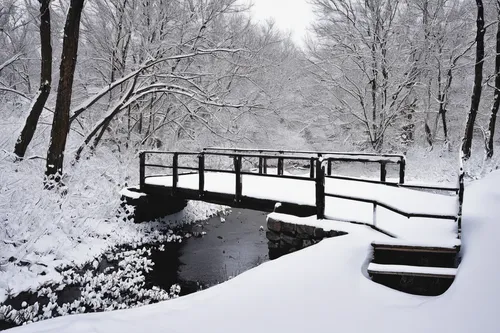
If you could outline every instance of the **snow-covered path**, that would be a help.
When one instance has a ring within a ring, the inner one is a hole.
[[[430,214],[456,216],[457,212],[458,199],[456,195],[451,196],[389,186],[381,184],[368,183],[330,178],[325,178],[325,192],[333,194],[377,201],[408,213],[419,214]],[[449,242],[457,238],[457,226],[455,221],[442,219],[414,218],[410,219],[379,206],[377,212],[377,226],[403,239],[421,241]],[[312,206],[315,206],[315,183],[306,177],[302,180],[258,176],[260,175],[242,175],[242,195],[254,198]],[[329,219],[335,220],[360,222],[368,224],[373,224],[373,204],[330,197],[325,198],[325,216]],[[226,173],[205,172],[205,191],[217,193],[235,194],[235,175]],[[178,187],[196,190],[199,185],[199,174],[190,174],[179,176]],[[147,177],[145,181],[148,185],[172,186],[172,176],[167,176]]]
[[[466,188],[463,225],[463,259],[454,283],[446,293],[437,297],[414,296],[402,293],[374,283],[366,277],[366,267],[370,254],[370,242],[386,237],[366,227],[339,223],[336,227],[348,228],[349,235],[328,239],[316,245],[259,266],[215,287],[178,299],[130,310],[63,317],[14,329],[13,332],[149,332],[329,332],[419,332],[485,332],[499,332],[500,289],[498,285],[500,266],[496,264],[500,250],[497,246],[500,229],[498,221],[500,198],[500,173],[498,171]]]

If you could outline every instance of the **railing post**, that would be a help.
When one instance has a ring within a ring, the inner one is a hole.
[[[259,174],[262,174],[263,172],[263,157],[259,157],[259,162],[258,169]]]
[[[377,222],[377,205],[375,201],[373,204],[373,226],[376,226]]]
[[[200,153],[198,156],[198,162],[199,182],[199,196],[201,199],[204,195],[204,189],[205,179],[204,175],[205,169],[205,157],[204,153]]]
[[[172,166],[173,173],[172,180],[172,195],[175,195],[177,190],[178,184],[178,153],[174,153],[173,155]]]
[[[313,179],[314,179],[314,173],[315,175],[314,171],[315,165],[314,167],[315,160],[312,156],[310,159],[310,178]]]
[[[315,181],[316,187],[316,201],[317,215],[317,219],[324,219],[325,215],[325,177],[324,173],[325,171],[319,158],[316,162],[316,177]]]
[[[331,176],[332,172],[332,162],[329,158],[328,160],[327,169],[327,175],[330,176]]]
[[[402,157],[400,161],[400,167],[399,182],[400,184],[404,184],[405,174],[405,170],[406,162],[405,157]]]
[[[236,185],[235,192],[235,202],[238,203],[241,201],[242,189],[241,165],[242,156],[235,156],[234,159],[234,165],[236,178],[235,187]]]
[[[140,171],[140,176],[139,174],[140,180],[140,189],[141,191],[144,190],[145,180],[145,152],[142,152],[142,150],[139,154],[140,168],[139,173]]]
[[[386,174],[387,176],[386,164],[385,162],[381,162],[380,165],[381,166],[380,173],[380,178],[381,182],[386,182]]]
[[[283,162],[284,162],[282,157],[278,157],[278,161],[277,172],[278,175],[283,175],[283,167],[284,169]]]
[[[464,194],[464,172],[463,167],[461,167],[459,173],[459,181],[458,187],[459,185],[458,196],[458,206],[457,221],[458,227],[457,225],[458,231],[458,237],[461,238],[462,217],[463,204]]]
[[[267,174],[267,158],[265,157],[263,157],[263,174]]]

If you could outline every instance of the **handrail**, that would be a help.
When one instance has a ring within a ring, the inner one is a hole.
[[[401,184],[393,182],[387,182],[379,181],[371,179],[358,178],[343,176],[334,176],[326,175],[325,177],[327,178],[352,181],[369,183],[376,184],[380,184],[393,187],[413,189],[431,190],[449,192],[454,192],[458,193],[459,188],[451,187],[443,187],[423,185]]]
[[[381,177],[381,181],[385,181],[386,177],[386,163],[394,163],[400,165],[399,176],[399,183],[404,184],[406,161],[405,156],[401,154],[382,154],[354,152],[340,152],[318,151],[296,150],[282,150],[262,149],[240,148],[206,147],[208,148],[203,148],[203,152],[216,150],[221,151],[245,152],[272,153],[282,155],[286,153],[315,155],[318,157],[324,157],[330,155],[336,157],[330,157],[328,164],[327,174],[331,176],[331,161],[349,161],[354,162],[377,163],[381,164],[381,169],[380,173]],[[384,160],[388,158],[396,158],[398,161],[390,160]],[[372,160],[368,157],[377,157],[379,160]],[[315,170],[311,167],[311,173]],[[366,159],[358,157],[366,157]]]
[[[206,151],[216,148],[205,148],[200,153],[180,151],[176,152],[166,151],[143,151],[144,154],[163,154],[172,155],[176,154],[180,156],[184,155],[193,156],[202,154],[210,156],[242,157],[251,158],[259,158],[259,174],[267,173],[267,161],[277,159],[278,163],[277,168],[279,174],[283,174],[284,160],[301,161],[309,160],[310,170],[310,177],[314,179],[314,165],[319,157],[327,161],[328,168],[327,175],[330,176],[332,172],[332,167],[331,163],[337,161],[345,161],[371,163],[376,163],[380,164],[380,178],[381,182],[385,183],[387,174],[386,167],[387,163],[399,164],[399,184],[403,184],[405,175],[405,160],[403,155],[386,155],[390,157],[398,157],[398,161],[391,160],[384,157],[376,159],[364,158],[353,158],[357,153],[350,153],[350,157],[341,156],[345,154],[326,152],[307,152],[307,156],[287,155],[283,153],[278,155],[269,154],[270,150],[263,150],[266,154],[262,153],[254,154],[239,153],[237,149],[224,149],[231,152],[212,152]],[[381,157],[372,154],[364,153],[360,153],[359,156],[372,156]],[[293,154],[293,151],[287,151]],[[250,151],[258,151],[256,150],[249,150]]]
[[[339,194],[325,193],[325,196],[334,197],[341,199],[357,201],[374,204],[385,208],[408,218],[425,218],[446,219],[454,220],[458,217],[454,215],[427,214],[425,213],[408,213],[404,211],[387,204],[374,199],[361,198],[344,195]]]
[[[230,151],[251,152],[273,152],[281,154],[288,153],[310,154],[335,155],[365,156],[371,156],[394,157],[404,158],[404,155],[400,154],[382,154],[359,152],[340,152],[318,151],[296,150],[285,150],[287,149],[279,150],[268,149],[246,148],[235,148],[213,147],[207,147],[202,149],[205,151],[210,150]]]

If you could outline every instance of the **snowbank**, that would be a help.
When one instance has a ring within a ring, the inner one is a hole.
[[[58,283],[63,279],[57,268],[69,266],[77,267],[99,256],[112,247],[124,244],[140,244],[149,242],[162,241],[168,228],[180,224],[208,218],[223,210],[223,206],[191,201],[183,211],[165,218],[160,222],[137,224],[127,221],[127,212],[120,209],[120,196],[118,192],[137,163],[135,159],[124,161],[105,153],[101,155],[97,153],[90,162],[83,160],[73,166],[69,165],[64,181],[71,186],[60,192],[43,190],[44,160],[26,160],[14,163],[14,157],[4,150],[0,150],[0,220],[0,304],[4,302],[9,295],[14,296],[23,291],[35,290],[44,284],[53,282]]]
[[[499,332],[500,289],[498,283],[500,268],[497,264],[499,250],[497,246],[500,227],[498,220],[498,209],[500,202],[500,172],[495,172],[468,187],[466,191],[463,224],[463,257],[455,282],[445,294],[437,297],[414,296],[402,293],[372,282],[365,274],[370,255],[370,242],[386,237],[364,226],[358,226],[345,236],[328,239],[316,245],[259,266],[227,282],[201,292],[174,300],[130,310],[63,317],[15,329],[11,332],[166,332],[333,332],[455,332]]]

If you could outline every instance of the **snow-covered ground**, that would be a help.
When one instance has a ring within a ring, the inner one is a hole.
[[[500,274],[500,268],[497,264],[500,227],[498,220],[500,200],[500,172],[497,171],[467,187],[464,204],[462,259],[455,281],[447,292],[437,297],[427,297],[405,294],[372,282],[367,276],[366,269],[370,256],[370,242],[387,237],[366,227],[334,222],[336,228],[348,228],[349,235],[325,240],[316,245],[261,265],[227,282],[206,290],[181,298],[130,310],[69,316],[16,328],[12,332],[193,332],[381,332],[499,332],[500,289],[497,281]]]
[[[110,158],[111,154],[97,155],[91,164],[84,161],[67,168],[68,174],[64,181],[71,185],[59,192],[43,190],[42,178],[44,173],[44,161],[37,159],[13,163],[14,156],[0,149],[0,223],[0,305],[9,296],[14,296],[23,291],[34,290],[47,283],[60,283],[64,277],[60,274],[60,267],[78,267],[98,257],[111,248],[122,244],[139,245],[146,243],[167,240],[166,230],[176,225],[206,219],[222,211],[225,207],[199,202],[190,202],[182,212],[169,216],[158,222],[135,224],[126,219],[128,215],[125,209],[120,209],[120,199],[119,190],[123,188],[123,182],[131,173],[135,174],[136,158],[126,161]]]

